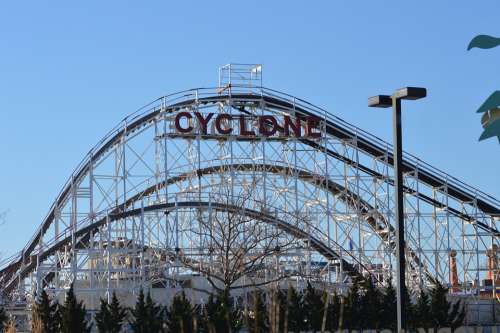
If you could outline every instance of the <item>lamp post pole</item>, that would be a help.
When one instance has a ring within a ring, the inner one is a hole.
[[[395,177],[394,183],[395,187],[395,209],[396,235],[397,241],[396,245],[397,261],[397,325],[398,333],[401,333],[403,329],[406,329],[406,318],[405,281],[405,267],[404,212],[403,184],[402,155],[402,137],[401,114],[401,99],[392,96],[393,120],[393,162]]]
[[[405,263],[404,202],[402,156],[401,99],[407,99],[414,100],[426,97],[427,93],[425,88],[409,87],[397,90],[392,96],[384,95],[380,95],[369,98],[368,103],[369,107],[375,107],[386,108],[392,106],[393,112],[393,158],[395,197],[395,226],[397,242],[396,241],[397,275],[396,281],[397,287],[397,332],[400,333],[406,329],[406,305],[408,300],[405,299],[406,292],[405,273]]]

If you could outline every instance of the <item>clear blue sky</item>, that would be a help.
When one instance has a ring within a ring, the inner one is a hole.
[[[315,1],[313,6],[304,1],[201,1],[197,2],[177,1],[146,2],[132,1],[20,1],[2,2],[0,8],[0,211],[8,210],[6,225],[0,227],[0,251],[5,255],[19,250],[31,236],[70,173],[83,156],[103,135],[126,115],[160,95],[194,87],[217,85],[217,67],[228,62],[263,63],[265,85],[303,98],[386,140],[391,140],[391,119],[389,110],[368,109],[367,96],[389,92],[406,85],[427,86],[429,98],[405,104],[404,121],[404,143],[407,151],[498,198],[500,194],[500,145],[493,139],[479,143],[480,117],[475,111],[489,94],[500,87],[500,49],[465,51],[469,40],[478,33],[500,36],[498,1]]]

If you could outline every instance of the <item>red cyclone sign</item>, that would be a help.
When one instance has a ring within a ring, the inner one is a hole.
[[[284,116],[280,119],[272,115],[253,116],[245,115],[233,115],[222,113],[217,114],[213,113],[203,114],[199,112],[178,112],[175,118],[175,127],[176,131],[182,134],[193,134],[195,128],[199,129],[199,134],[207,135],[209,126],[213,127],[214,134],[224,135],[228,135],[232,134],[236,135],[254,137],[260,136],[269,137],[274,135],[295,137],[320,138],[321,134],[319,127],[321,118],[312,116],[308,116],[301,118],[296,118],[289,116]],[[251,126],[251,121],[255,126]]]

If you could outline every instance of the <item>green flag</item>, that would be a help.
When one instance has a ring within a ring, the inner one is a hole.
[[[488,49],[493,48],[500,45],[500,38],[492,37],[494,36],[484,35],[478,35],[471,40],[468,46],[467,50],[474,48]]]

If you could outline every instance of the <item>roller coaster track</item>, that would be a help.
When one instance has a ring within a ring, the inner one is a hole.
[[[78,243],[84,242],[85,237],[91,233],[96,231],[108,221],[112,222],[117,220],[140,215],[142,213],[146,213],[161,210],[175,211],[177,209],[187,208],[204,209],[210,209],[227,212],[235,212],[247,217],[267,223],[275,225],[280,229],[299,239],[306,240],[310,242],[312,248],[329,260],[341,260],[345,270],[346,274],[357,274],[356,268],[326,244],[320,240],[312,236],[303,230],[289,223],[279,219],[269,214],[250,209],[224,203],[196,201],[185,201],[183,202],[175,202],[155,204],[122,212],[110,214],[109,219],[103,218],[77,231],[74,236],[82,239]],[[39,260],[43,260],[65,246],[71,243],[72,236],[67,236],[57,242],[40,254]],[[21,279],[35,269],[36,264],[36,260],[32,260],[29,264],[23,267],[20,273]],[[4,287],[4,292],[10,292],[15,286],[16,281],[17,277],[9,281]],[[363,263],[356,261],[358,260],[343,248],[343,252],[360,266],[364,268]],[[339,244],[333,244],[340,248]]]
[[[270,173],[295,176],[304,181],[324,189],[337,196],[342,201],[349,205],[353,206],[357,203],[362,203],[361,214],[365,217],[366,221],[371,227],[383,240],[389,244],[393,251],[395,250],[395,242],[391,237],[394,233],[394,228],[388,224],[384,217],[376,212],[372,207],[353,192],[349,191],[339,184],[320,175],[314,174],[306,170],[299,170],[287,166],[255,164],[249,164],[221,165],[213,166],[193,171],[199,177],[211,174],[225,173],[232,170],[239,172],[265,171]],[[143,191],[127,199],[124,205],[120,203],[110,214],[113,218],[129,216],[125,213],[119,213],[144,198],[169,185],[182,181],[191,176],[192,173],[185,173],[170,178],[166,181],[150,186]],[[313,238],[311,242],[312,247],[328,259],[338,259],[340,258],[332,249],[326,250],[326,246],[319,241]],[[76,232],[76,236],[83,238],[77,243],[80,243],[105,222],[104,218]],[[71,243],[71,237],[69,236],[61,240],[44,252],[40,259],[44,259],[52,254],[56,251]],[[280,221],[279,225],[286,231],[292,231],[293,236],[299,236],[303,238],[304,235],[285,222]],[[21,278],[25,277],[27,274],[33,270],[36,262],[33,257],[30,264],[26,265],[21,274]],[[416,253],[409,248],[409,253],[415,265],[419,266],[419,261]],[[21,264],[21,260],[12,264],[15,271]],[[6,290],[10,290],[11,284],[7,283]],[[344,262],[344,267],[349,267],[350,263]],[[270,221],[268,218],[263,221]],[[10,280],[8,276],[6,281]]]
[[[322,118],[325,122],[327,134],[351,144],[375,158],[387,156],[387,164],[393,165],[391,145],[330,115],[317,113],[309,103],[270,89],[262,88],[262,94],[246,93],[221,94],[198,98],[192,98],[196,89],[180,93],[181,102],[165,105],[142,114],[134,115],[125,119],[124,123],[111,132],[96,146],[91,150],[76,170],[57,198],[43,222],[33,237],[20,253],[0,271],[0,281],[12,288],[13,277],[25,276],[34,266],[33,254],[41,236],[48,230],[55,217],[56,209],[64,204],[69,198],[72,186],[84,178],[90,166],[101,158],[126,135],[129,135],[152,121],[163,113],[168,114],[195,105],[205,105],[223,102],[228,103],[241,112],[248,113],[247,107],[259,105],[273,110],[287,112],[301,118],[312,116]],[[475,206],[485,215],[500,216],[500,203],[493,198],[420,161],[406,153],[402,171],[406,173],[418,170],[414,177],[433,188],[446,188],[447,195],[461,202],[474,202]],[[438,208],[446,208],[450,214],[475,225],[480,229],[495,237],[499,237],[499,231],[494,227],[480,221],[474,216],[446,206],[442,203],[423,193],[419,193],[406,186],[404,191]],[[286,170],[279,166],[264,166],[266,171],[278,173],[294,173],[302,179],[309,179],[318,186],[326,188],[333,193],[349,193],[344,199],[347,203],[350,198],[355,198],[355,194],[346,190],[336,183],[313,175],[303,170]],[[375,170],[327,148],[322,146],[316,141],[301,138],[302,143],[321,151],[373,177],[393,185],[393,181]],[[361,212],[367,215],[366,221],[376,230],[383,230],[389,224],[380,216],[372,216],[374,208],[364,202]],[[200,175],[222,171],[215,167],[197,170]],[[80,237],[92,229],[92,224],[76,232]],[[386,241],[393,242],[388,238],[391,233],[377,233]],[[239,165],[234,167],[249,170],[250,165]],[[323,251],[322,246],[316,244],[318,252]],[[129,198],[126,203],[132,203],[135,198]],[[127,212],[114,212],[116,216]],[[49,256],[50,250],[41,257]],[[25,273],[19,274],[20,269]],[[392,226],[388,227],[392,231]]]

